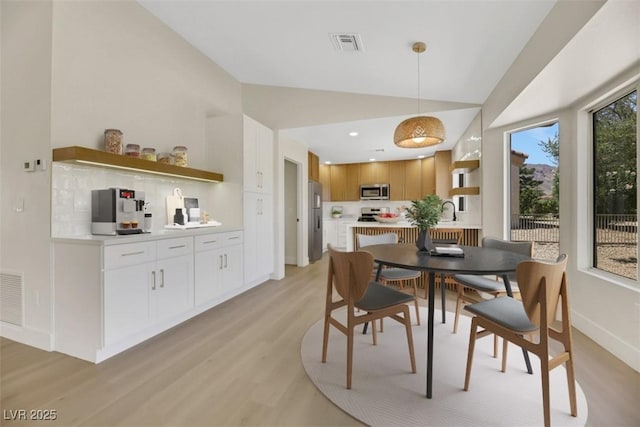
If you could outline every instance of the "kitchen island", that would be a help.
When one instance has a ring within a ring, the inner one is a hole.
[[[346,235],[346,250],[351,251],[357,249],[357,234],[372,235],[377,235],[392,232],[398,234],[399,241],[409,243],[416,242],[419,230],[408,221],[399,221],[395,223],[363,222],[354,222],[346,225],[347,230]],[[447,239],[452,237],[452,231],[463,230],[463,234],[461,244],[469,246],[479,246],[479,235],[480,225],[451,221],[445,221],[432,228],[431,233],[432,238],[438,238]],[[455,283],[451,276],[445,276],[445,287],[455,290]],[[422,276],[418,281],[418,287],[426,289],[426,277]],[[436,282],[440,285],[440,279]]]
[[[418,229],[408,221],[399,221],[395,223],[363,222],[355,222],[347,224],[346,243],[346,249],[350,251],[357,249],[356,240],[356,234],[374,235],[392,232],[398,234],[399,240],[410,243],[417,241]],[[433,227],[436,238],[440,236],[447,238],[447,230],[463,230],[463,235],[461,245],[478,246],[479,242],[479,235],[480,225],[451,221],[444,221]]]

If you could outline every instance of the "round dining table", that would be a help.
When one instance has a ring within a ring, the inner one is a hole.
[[[404,243],[400,244],[384,244],[367,246],[359,250],[371,253],[374,259],[378,264],[377,281],[383,266],[387,266],[422,271],[428,273],[428,306],[427,343],[426,398],[432,398],[434,314],[435,286],[435,273],[452,274],[497,275],[503,278],[507,294],[512,297],[512,291],[509,280],[508,274],[514,272],[518,263],[531,258],[524,255],[502,250],[472,246],[455,246],[462,249],[464,256],[442,256],[418,251],[415,243]],[[527,353],[523,351],[528,371],[532,372]]]

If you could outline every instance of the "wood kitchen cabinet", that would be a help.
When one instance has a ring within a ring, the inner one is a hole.
[[[390,183],[390,169],[389,164],[392,162],[371,162],[360,164],[360,185],[380,184]]]
[[[346,179],[347,177],[346,194],[346,201],[360,201],[360,164],[354,163],[352,164],[347,164]]]
[[[360,200],[359,184],[360,174],[360,164],[341,164],[339,165],[330,165],[330,183],[331,201],[356,201]]]
[[[319,163],[319,159],[317,155],[309,151],[308,152],[308,174],[309,180],[311,180],[319,182],[320,180]]]
[[[451,150],[445,151],[437,151],[434,156],[435,176],[435,193],[443,200],[449,198],[449,191],[452,186],[452,176],[450,171],[451,159]]]
[[[421,173],[422,169],[421,164],[421,160],[408,160],[406,161],[395,161],[389,162],[389,173],[390,195],[390,200],[413,200],[421,198],[422,178]]]
[[[421,197],[426,197],[424,196],[435,194],[436,188],[435,161],[435,157],[428,157],[421,160]]]
[[[322,201],[332,201],[331,194],[331,167],[328,165],[319,165],[319,181],[322,186]]]
[[[346,200],[347,172],[347,168],[345,163],[340,165],[331,165],[330,168],[331,197],[331,201],[342,201]]]

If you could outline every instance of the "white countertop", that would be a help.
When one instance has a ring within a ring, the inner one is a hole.
[[[347,227],[360,227],[383,228],[413,228],[414,226],[408,221],[399,221],[395,223],[366,222],[357,222],[346,224]],[[444,228],[467,229],[482,229],[481,225],[475,224],[470,224],[457,221],[445,221],[437,224],[434,228]]]
[[[208,227],[185,229],[163,229],[154,231],[149,233],[110,236],[112,235],[90,235],[68,236],[62,236],[52,237],[52,242],[71,243],[76,243],[102,245],[110,245],[141,242],[172,238],[202,235],[219,233],[242,230],[241,228],[227,227],[223,225],[216,227]]]

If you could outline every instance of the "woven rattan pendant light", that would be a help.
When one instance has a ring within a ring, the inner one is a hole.
[[[418,116],[407,119],[401,122],[397,127],[394,133],[394,144],[403,148],[421,148],[436,145],[442,143],[445,139],[445,131],[443,123],[437,118],[430,116],[420,116],[420,61],[418,56]],[[426,51],[426,44],[422,42],[415,42],[412,47],[413,52],[420,54]]]

